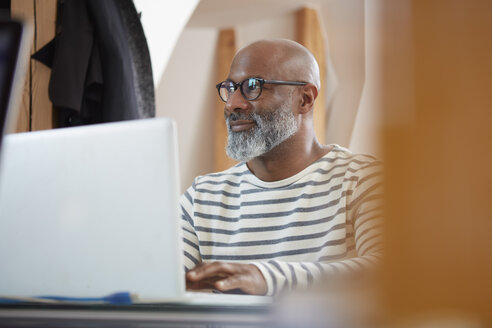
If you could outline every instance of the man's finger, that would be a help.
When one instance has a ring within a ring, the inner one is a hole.
[[[212,280],[214,281],[209,280],[193,281],[188,281],[190,280],[186,281],[186,289],[191,290],[211,289],[215,289],[215,284],[217,280]]]
[[[187,281],[186,284],[186,289],[189,290],[194,290],[209,289],[213,289],[214,287],[213,285],[199,281],[200,282],[191,282]]]
[[[237,272],[234,268],[236,267],[232,264],[221,262],[214,262],[210,263],[204,263],[191,270],[187,274],[187,278],[193,281],[200,280],[209,277],[226,277]]]
[[[248,286],[245,286],[245,280],[243,275],[237,274],[238,275],[233,275],[228,277],[224,279],[219,280],[214,283],[214,288],[218,290],[223,292],[228,291],[234,289],[242,289]]]
[[[214,285],[216,281],[223,279],[225,277],[221,277],[213,276],[215,277],[210,277],[198,280],[194,280],[186,279],[187,283],[196,283],[201,282],[205,284],[210,284],[208,285],[212,286]]]

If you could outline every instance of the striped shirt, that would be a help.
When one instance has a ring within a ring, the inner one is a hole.
[[[197,177],[180,199],[183,223],[184,259],[185,269],[189,270],[202,261],[219,261],[253,263],[260,269],[267,283],[268,290],[267,295],[273,295],[282,290],[308,287],[326,275],[358,270],[372,265],[381,256],[381,208],[379,202],[381,191],[381,163],[367,155],[357,155],[335,144],[333,149],[326,155],[295,175],[279,181],[267,182],[258,179],[248,168],[244,162],[222,172]]]

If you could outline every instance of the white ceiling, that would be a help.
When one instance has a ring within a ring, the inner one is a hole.
[[[313,0],[309,1],[303,0],[201,0],[195,10],[187,24],[188,27],[199,27],[222,28],[231,27],[263,20],[292,13],[300,8],[308,6],[315,7],[320,7],[332,0]]]

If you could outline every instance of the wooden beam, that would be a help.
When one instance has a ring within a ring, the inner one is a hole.
[[[326,62],[325,41],[322,23],[319,17],[317,9],[304,7],[296,12],[296,40],[312,52],[318,62],[320,72],[321,88],[315,103],[314,110],[314,126],[317,137],[320,143],[324,144],[326,141],[326,70]]]
[[[233,166],[236,162],[227,156],[225,150],[228,132],[224,120],[224,104],[217,95],[217,104],[215,114],[215,154],[214,167],[215,171],[221,171]],[[217,82],[227,79],[231,63],[236,51],[236,41],[234,29],[224,29],[219,32],[218,45]]]
[[[53,106],[48,96],[48,88],[51,70],[43,64],[37,61],[32,61],[32,122],[31,126],[32,130],[41,130],[53,128]],[[35,52],[55,37],[56,17],[56,12],[57,0],[35,0],[36,35],[35,46]]]
[[[18,132],[25,132],[30,131],[31,103],[31,78],[32,74],[31,59],[25,64],[30,66],[26,70],[23,91],[18,114],[17,125],[15,131]],[[19,18],[24,20],[30,24],[33,29],[34,27],[34,0],[11,0],[11,14],[13,18]],[[33,53],[34,45],[34,38],[31,44],[31,54]]]

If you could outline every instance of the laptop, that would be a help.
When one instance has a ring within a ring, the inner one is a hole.
[[[5,133],[13,131],[16,124],[19,103],[24,81],[26,67],[28,66],[28,57],[30,49],[31,32],[30,28],[20,21],[6,21],[0,20],[0,151],[2,138]]]
[[[4,141],[4,159],[0,174],[0,295],[32,297],[47,295],[74,297],[97,297],[123,291],[136,294],[141,302],[174,302],[183,303],[255,305],[268,303],[270,298],[238,295],[223,295],[185,292],[181,223],[178,200],[180,195],[176,129],[174,121],[167,118],[156,118],[7,135]]]

